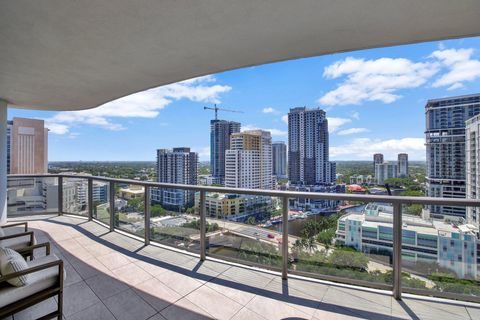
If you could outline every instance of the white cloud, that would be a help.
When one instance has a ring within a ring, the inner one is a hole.
[[[254,125],[246,125],[242,126],[242,131],[255,130],[261,130],[268,131],[270,132],[272,136],[280,136],[284,137],[288,136],[288,131],[272,128],[273,129],[268,129],[260,128]]]
[[[263,108],[262,112],[265,113],[273,113],[277,111],[273,108],[271,107],[265,107],[267,108]]]
[[[421,160],[425,159],[425,143],[424,138],[407,138],[397,139],[381,140],[365,138],[355,138],[346,144],[330,147],[330,156],[334,159],[365,160],[370,160],[374,153],[383,153],[386,159],[396,159],[398,153],[408,153],[410,159]]]
[[[208,146],[204,146],[206,147],[196,147],[192,148],[193,153],[194,152],[197,152],[200,159],[201,160],[209,160],[210,156],[210,147]]]
[[[360,119],[360,115],[359,112],[354,111],[354,112],[351,113],[351,117],[354,119],[358,120]]]
[[[333,133],[337,131],[340,127],[346,124],[351,123],[352,120],[348,118],[329,117],[327,117],[329,129],[329,133]]]
[[[402,97],[396,93],[401,89],[412,88],[420,86],[426,83],[428,79],[438,72],[439,68],[437,62],[416,63],[404,58],[381,58],[374,60],[357,59],[352,57],[347,58],[336,62],[328,66],[324,70],[324,77],[328,79],[336,79],[342,77],[346,77],[341,84],[335,89],[328,92],[317,101],[324,105],[331,106],[338,105],[359,104],[365,101],[381,101],[385,103],[391,103]]]
[[[87,124],[101,127],[106,129],[115,131],[125,129],[122,125],[112,122],[110,118],[154,118],[158,116],[159,112],[174,100],[187,99],[197,102],[201,102],[218,103],[220,94],[231,90],[231,86],[217,85],[211,85],[217,80],[212,76],[204,76],[152,89],[137,93],[112,101],[93,109],[79,111],[61,112],[46,120],[52,133],[61,134],[67,133],[69,126]]]
[[[288,124],[288,115],[284,115],[284,117],[283,115],[281,119],[284,123]]]
[[[452,49],[438,50],[432,53],[430,57],[437,59],[444,67],[448,69],[448,72],[444,74],[435,81],[432,86],[435,87],[449,86],[447,90],[453,90],[464,87],[463,82],[472,81],[480,77],[480,60],[476,60],[471,58],[475,50],[471,48],[469,49]]]
[[[349,135],[358,133],[369,132],[369,129],[365,128],[351,128],[347,129],[341,130],[336,133],[339,135]]]
[[[68,133],[69,131],[69,129],[67,125],[60,124],[56,123],[46,122],[45,125],[49,130],[50,133],[62,135]]]

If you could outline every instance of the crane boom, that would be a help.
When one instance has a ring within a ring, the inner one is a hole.
[[[204,110],[214,110],[215,114],[215,120],[218,120],[218,111],[223,111],[239,113],[245,113],[242,111],[230,109],[220,108],[215,104],[214,103],[214,107],[208,107],[204,106]]]

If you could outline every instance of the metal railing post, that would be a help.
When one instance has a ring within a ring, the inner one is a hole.
[[[90,222],[93,218],[93,179],[89,178],[88,181],[88,219]]]
[[[200,193],[199,213],[200,217],[200,260],[205,262],[206,258],[206,215],[205,198],[206,192],[202,190]]]
[[[115,223],[115,183],[112,181],[110,181],[109,190],[110,188],[109,192],[110,212],[110,231],[112,232],[114,231]]]
[[[402,270],[402,264],[401,260],[402,250],[402,205],[399,201],[393,204],[393,295],[396,300],[401,300],[402,288],[401,278]]]
[[[58,176],[58,211],[59,215],[62,215],[63,213],[63,178],[62,176]]]
[[[288,252],[289,248],[288,233],[288,214],[289,208],[288,204],[289,198],[287,197],[282,197],[282,279],[286,280],[288,277]]]
[[[150,187],[145,185],[144,190],[144,210],[145,228],[144,241],[145,245],[149,245],[150,243],[150,220],[151,216],[150,207]]]

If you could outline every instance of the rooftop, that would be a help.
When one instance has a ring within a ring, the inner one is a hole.
[[[64,311],[65,319],[198,319],[313,319],[479,319],[480,308],[474,304],[410,296],[405,293],[402,301],[395,300],[389,292],[367,289],[291,276],[284,282],[278,274],[210,259],[200,262],[197,256],[154,245],[145,246],[143,242],[118,232],[111,232],[101,224],[77,217],[49,215],[10,219],[14,221],[25,219],[35,231],[39,242],[50,241],[53,246],[53,252],[65,261],[66,275],[64,295]],[[35,318],[55,307],[54,301],[50,300],[16,315],[15,319]]]

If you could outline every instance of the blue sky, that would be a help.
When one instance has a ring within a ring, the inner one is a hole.
[[[211,106],[216,102],[222,107],[241,110],[245,113],[220,113],[220,119],[240,121],[244,128],[260,128],[272,131],[273,140],[286,141],[287,126],[284,120],[289,108],[298,106],[319,107],[326,110],[329,121],[331,159],[336,160],[370,160],[374,152],[383,152],[389,160],[400,152],[408,152],[412,161],[425,159],[424,134],[424,106],[427,99],[480,92],[480,37],[367,50],[294,60],[241,69],[198,78],[150,90],[117,100],[97,108],[79,112],[55,112],[9,109],[9,118],[16,116],[46,119],[49,129],[49,161],[97,160],[102,161],[155,160],[155,149],[187,146],[198,152],[202,160],[209,160],[209,122],[214,112],[203,110],[203,106]]]

